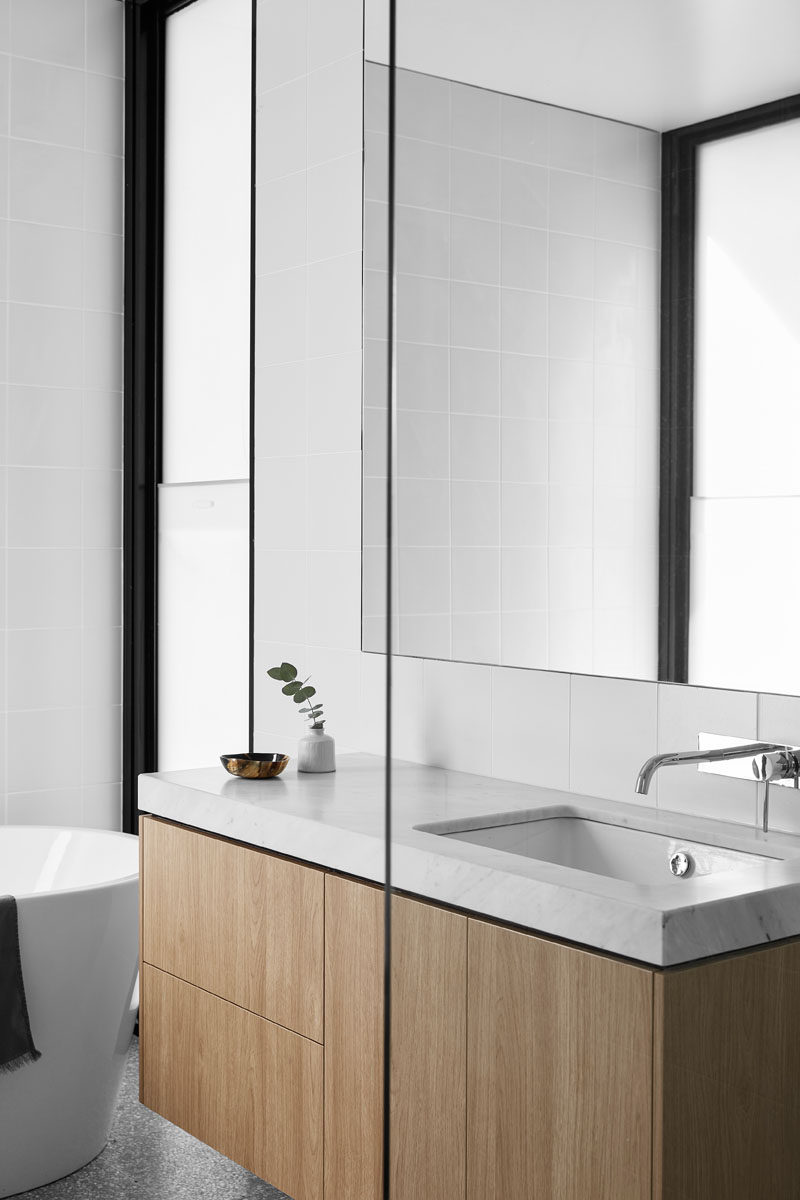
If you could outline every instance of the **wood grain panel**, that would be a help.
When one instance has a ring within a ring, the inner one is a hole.
[[[728,1200],[749,1200],[763,1196],[775,1200],[797,1200],[800,1164],[800,945],[794,942],[662,974],[655,985],[663,994],[663,1036],[654,1049],[663,1061],[663,1184],[665,1196],[677,1195],[686,1200],[704,1200],[718,1194]]]
[[[501,1197],[508,1200],[651,1200],[652,972],[470,918],[469,924],[467,1200]]]
[[[466,918],[423,903],[396,896],[393,900],[391,1138],[392,1153],[391,1190],[393,1200],[465,1200]],[[380,1200],[382,1162],[383,938],[383,891],[360,883],[331,876],[326,879],[325,1194],[328,1200]]]
[[[383,968],[383,891],[376,888],[328,875],[325,882],[326,927],[325,932],[325,1200],[378,1200],[381,1191],[382,1134]]]
[[[298,1200],[321,1200],[323,1193],[323,1051],[320,1045],[148,965],[142,965],[141,1098],[145,1105]]]
[[[466,1046],[467,918],[433,906],[397,897],[393,902],[392,929],[391,1154],[391,1195],[398,1200],[419,1200],[422,1196],[446,1200],[464,1200],[466,1193]]]
[[[143,906],[142,959],[200,987],[301,1034],[321,1042],[323,1033],[324,907],[324,872],[251,848],[145,816],[141,822]]]

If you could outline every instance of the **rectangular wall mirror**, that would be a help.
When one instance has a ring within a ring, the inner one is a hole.
[[[685,227],[662,230],[662,138],[796,93],[800,78],[786,46],[796,19],[785,5],[771,5],[773,22],[751,3],[737,4],[737,22],[719,11],[719,30],[701,28],[687,9],[645,16],[620,2],[590,37],[575,34],[568,7],[521,16],[478,5],[465,14],[444,0],[431,7],[399,5],[396,129],[396,521],[392,645],[401,655],[750,689],[796,692],[799,674],[791,646],[792,559],[778,572],[800,494],[800,469],[779,448],[792,438],[800,345],[800,313],[794,281],[800,225],[796,209],[799,112],[790,105],[755,128],[730,122],[691,147],[696,204]],[[363,650],[386,649],[383,496],[385,491],[388,75],[385,59],[365,63]],[[662,377],[662,337],[673,336],[680,299],[662,331],[662,245],[669,245],[672,270],[676,236],[693,244],[680,261],[695,320],[679,379]],[[679,389],[689,428],[667,442],[660,428]],[[668,477],[683,454],[683,482]],[[764,55],[747,51],[757,35]]]

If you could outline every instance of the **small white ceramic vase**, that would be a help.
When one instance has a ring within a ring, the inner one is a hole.
[[[316,727],[311,727],[306,735],[298,743],[298,762],[297,771],[302,772],[314,772],[319,773],[335,771],[335,739],[324,732],[324,724]]]

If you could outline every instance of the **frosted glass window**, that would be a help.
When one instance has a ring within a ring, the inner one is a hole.
[[[219,765],[219,754],[243,752],[249,748],[249,484],[245,481],[160,487],[159,492],[160,525],[159,538],[159,771]]]
[[[694,498],[692,504],[691,553],[690,683],[796,692],[800,669],[800,653],[792,652],[798,578],[789,548],[796,543],[800,502],[800,144],[800,121],[794,120],[707,144],[699,149],[696,263],[696,350]]]
[[[164,261],[163,477],[166,483],[246,477],[249,473],[250,337],[251,74],[252,0],[196,0],[168,18],[166,46]]]

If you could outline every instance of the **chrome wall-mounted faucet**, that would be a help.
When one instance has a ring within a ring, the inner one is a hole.
[[[704,750],[681,752],[670,752],[653,756],[644,763],[637,778],[635,790],[638,794],[647,794],[653,775],[662,766],[726,761],[736,759],[753,758],[757,755],[765,755],[787,751],[786,745],[758,742],[754,742]]]
[[[764,832],[768,832],[769,796],[770,782],[792,781],[795,788],[800,787],[800,748],[779,744],[762,742],[740,743],[733,745],[710,748],[696,751],[670,752],[653,756],[644,763],[637,778],[635,790],[639,794],[647,794],[654,774],[661,766],[712,763],[751,758],[753,775],[760,782],[764,782],[764,794],[761,825]]]

